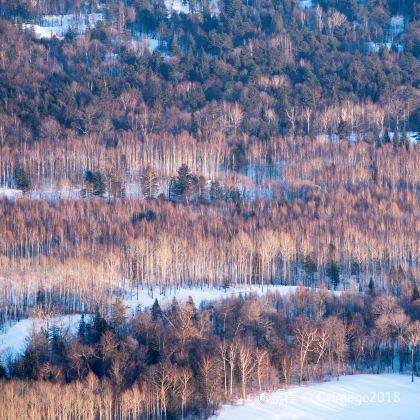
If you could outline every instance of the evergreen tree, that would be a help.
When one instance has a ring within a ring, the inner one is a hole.
[[[3,365],[1,361],[0,362],[0,380],[7,378],[7,373],[6,369]]]
[[[326,270],[327,274],[327,275],[330,279],[334,287],[334,290],[336,290],[340,281],[340,272],[339,267],[336,261],[335,260],[331,260],[328,265]]]
[[[157,321],[161,319],[162,317],[162,312],[157,298],[156,298],[152,306],[151,311],[151,317],[153,321]]]
[[[90,186],[87,192],[94,195],[102,197],[105,194],[106,190],[106,186],[105,177],[98,171],[96,172],[88,170],[85,174],[85,179],[86,183]]]
[[[82,340],[83,341],[85,339],[87,331],[87,325],[86,327],[85,317],[83,313],[81,316],[81,318],[79,324],[78,331],[78,335]]]
[[[390,135],[389,134],[388,129],[386,129],[384,134],[383,137],[383,143],[385,144],[389,144],[391,141]]]
[[[336,133],[340,140],[343,140],[348,138],[350,134],[350,127],[347,121],[341,120],[340,121],[338,125]]]
[[[171,180],[170,187],[170,199],[173,201],[181,201],[185,199],[188,201],[191,196],[195,193],[197,193],[198,181],[198,177],[191,173],[187,165],[183,163],[178,170],[178,175]]]
[[[102,336],[109,328],[108,324],[101,314],[100,315],[99,307],[97,307],[94,316],[92,329],[90,334],[91,340],[95,343],[99,341]]]
[[[49,340],[51,345],[51,349],[54,354],[63,357],[64,355],[65,350],[65,346],[62,338],[60,329],[57,325],[53,325],[50,329],[49,334]]]
[[[17,189],[21,190],[25,193],[26,193],[30,190],[31,186],[30,178],[28,174],[23,167],[20,166],[15,169],[14,175],[14,179],[15,183]]]
[[[392,141],[394,147],[397,148],[400,144],[398,131],[396,128],[393,134]]]
[[[316,263],[313,258],[310,254],[304,256],[303,265],[304,270],[307,278],[311,280],[312,281],[314,280],[314,276],[317,271],[317,267]]]
[[[374,282],[372,276],[369,281],[368,287],[369,291],[370,294],[373,295],[375,290]]]
[[[40,372],[39,355],[38,351],[30,344],[24,355],[23,360],[23,373],[25,378],[32,380],[38,380]]]
[[[420,299],[420,294],[418,288],[416,284],[415,283],[413,288],[412,295],[412,301],[415,301]]]

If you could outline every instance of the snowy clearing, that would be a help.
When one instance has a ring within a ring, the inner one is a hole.
[[[420,387],[420,378],[415,378],[415,382],[411,383],[411,376],[392,374],[385,374],[377,375],[363,374],[351,376],[341,377],[339,381],[334,380],[325,383],[291,388],[263,394],[258,398],[246,402],[241,405],[223,406],[217,419],[224,420],[238,419],[245,420],[303,419],[320,420],[329,420],[378,419],[409,420],[420,419],[419,407]]]
[[[298,286],[272,285],[266,285],[262,286],[254,285],[249,286],[221,288],[212,287],[174,288],[165,288],[161,294],[159,286],[152,289],[143,288],[138,290],[138,296],[135,288],[129,296],[125,295],[123,299],[128,308],[135,311],[139,305],[143,309],[151,307],[157,298],[161,308],[169,305],[174,297],[181,303],[185,303],[190,296],[198,308],[203,302],[242,296],[244,297],[253,294],[260,296],[270,293],[274,293],[278,292],[281,296],[285,296],[295,293]],[[330,293],[338,297],[342,291],[330,291]],[[314,291],[319,290],[316,288],[308,288]]]
[[[277,290],[282,296],[290,294],[296,291],[297,286],[268,285],[262,287],[254,286],[242,287],[216,288],[206,287],[200,288],[196,287],[190,288],[181,288],[177,289],[169,288],[165,289],[162,294],[159,287],[155,287],[151,290],[145,289],[139,289],[138,293],[134,290],[131,296],[124,298],[124,303],[134,311],[140,304],[143,309],[152,306],[155,300],[158,299],[159,304],[163,307],[170,304],[174,296],[180,303],[186,302],[190,295],[193,299],[194,303],[198,307],[202,302],[228,298],[232,297],[245,296],[251,294],[264,295],[268,293],[275,293]]]

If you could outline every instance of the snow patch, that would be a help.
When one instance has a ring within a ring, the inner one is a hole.
[[[309,9],[313,7],[313,1],[311,0],[299,0],[299,7],[303,9]]]
[[[255,285],[244,286],[230,287],[225,288],[221,287],[212,287],[172,288],[160,288],[156,286],[149,289],[145,288],[137,290],[134,289],[131,293],[123,298],[125,304],[131,311],[135,311],[139,306],[143,309],[151,307],[156,299],[161,307],[169,306],[174,296],[179,303],[185,303],[191,295],[194,302],[197,307],[202,304],[200,303],[242,296],[244,297],[253,294],[260,296],[277,293],[283,296],[294,294],[299,286],[271,285],[265,285],[261,286]],[[333,295],[339,296],[341,291],[330,291]],[[310,290],[317,291],[317,288],[309,288]]]
[[[299,387],[293,387],[263,394],[252,400],[243,402],[241,405],[223,406],[217,419],[224,420],[239,419],[244,420],[305,419],[318,420],[389,419],[415,419],[419,417],[420,378],[416,378],[414,383],[411,383],[411,377],[397,374],[386,374],[378,375],[364,374],[359,375],[340,377],[339,381],[334,379],[329,382]]]
[[[190,13],[190,7],[188,2],[184,0],[165,0],[164,3],[168,13],[169,18],[174,13],[178,14],[182,13],[186,14]]]
[[[94,13],[92,14],[82,14],[78,15],[74,14],[62,15],[49,15],[43,16],[39,23],[40,24],[24,23],[22,28],[29,30],[33,30],[36,38],[41,39],[50,39],[54,36],[62,40],[71,27],[77,35],[84,35],[89,27],[90,28],[95,26],[97,22],[105,20],[102,13]]]
[[[211,17],[216,17],[220,15],[220,10],[218,0],[211,0],[207,3],[209,4],[210,13]]]
[[[397,16],[392,16],[390,22],[390,31],[395,35],[403,32],[404,30],[404,17],[400,15],[395,15]]]
[[[21,190],[8,188],[0,188],[0,199],[4,199],[5,198],[10,201],[12,201],[22,196],[23,194],[23,192]]]
[[[390,42],[383,43],[373,42],[367,42],[366,45],[369,52],[372,52],[379,53],[381,47],[385,47],[388,51],[390,51],[392,47],[392,43]],[[401,52],[403,51],[403,46],[401,43],[397,43],[396,46],[398,51]]]

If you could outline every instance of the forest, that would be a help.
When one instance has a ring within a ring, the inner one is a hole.
[[[14,379],[0,384],[4,388],[0,396],[0,416],[6,419],[105,418],[109,419],[160,418],[206,418],[216,413],[221,403],[246,398],[249,394],[313,380],[320,381],[328,377],[338,378],[342,375],[366,370],[373,373],[402,371],[407,370],[418,375],[420,366],[420,302],[418,289],[413,296],[395,297],[378,293],[372,283],[369,292],[361,296],[356,290],[335,297],[324,287],[316,291],[299,287],[295,294],[283,297],[278,294],[230,298],[216,303],[204,302],[197,309],[192,298],[180,306],[175,298],[167,309],[161,309],[157,299],[150,310],[140,310],[130,316],[122,301],[117,299],[105,317],[98,310],[89,318],[82,317],[75,335],[55,324],[46,323],[39,333],[32,336],[23,357],[10,362],[7,370]],[[7,373],[3,366],[0,376]]]
[[[218,412],[222,405],[282,387],[339,378],[342,374],[396,372],[420,375],[420,311],[420,63],[420,4],[413,0],[0,0],[0,419],[184,419],[207,418]],[[41,328],[34,328],[20,355],[2,351],[2,333],[25,319],[43,320]],[[194,300],[163,302],[169,296],[184,289],[208,291],[210,297],[194,305]],[[295,287],[290,295],[274,292],[241,294],[235,290],[266,290],[270,287]],[[156,299],[153,306],[128,307],[129,299],[140,301],[144,293]],[[65,315],[82,317],[75,330],[56,321]],[[224,299],[209,299],[214,290],[225,291]]]

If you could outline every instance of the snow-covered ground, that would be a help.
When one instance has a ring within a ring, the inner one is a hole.
[[[137,53],[143,53],[145,47],[152,53],[156,50],[162,45],[165,45],[161,41],[157,36],[152,36],[152,35],[140,32],[135,32],[133,38],[129,42],[130,47]]]
[[[257,398],[234,406],[224,405],[217,419],[224,420],[238,419],[245,420],[305,419],[316,420],[351,420],[356,419],[363,420],[374,419],[411,420],[420,419],[420,378],[415,378],[415,382],[411,384],[411,377],[406,375],[390,374],[374,375],[365,374],[341,377],[339,381],[333,380],[329,382],[299,387],[292,387],[286,390],[280,390],[270,393],[262,394]]]
[[[0,361],[5,359],[9,356],[13,357],[24,352],[29,338],[33,332],[37,332],[49,325],[49,327],[54,325],[63,330],[69,330],[72,332],[76,332],[81,316],[77,314],[75,315],[67,315],[51,317],[50,319],[32,318],[24,319],[11,325],[10,327],[6,326],[2,332],[0,329]]]
[[[246,296],[252,293],[260,296],[269,293],[274,293],[277,291],[283,296],[287,295],[296,291],[297,286],[268,285],[261,287],[253,286],[234,287],[224,288],[206,287],[200,288],[196,287],[190,288],[168,288],[164,290],[164,294],[160,291],[159,287],[155,287],[151,290],[145,289],[139,289],[138,294],[135,289],[130,296],[124,298],[124,302],[130,309],[135,310],[140,304],[142,309],[152,306],[156,298],[161,306],[164,307],[172,302],[174,296],[179,303],[184,303],[191,296],[197,308],[202,302],[228,298],[231,297]]]
[[[187,1],[183,0],[165,0],[164,2],[168,12],[168,13],[169,18],[173,13],[181,14],[180,13],[188,14],[190,11],[189,3]]]
[[[27,197],[33,199],[46,200],[52,202],[59,200],[68,199],[68,200],[72,199],[75,200],[81,198],[81,188],[70,188],[52,189],[48,187],[40,189],[35,189],[28,192]],[[24,195],[22,190],[4,187],[0,187],[0,200],[5,198],[10,201],[14,201],[15,199],[22,198]]]
[[[218,0],[211,0],[207,3],[209,4],[210,14],[212,17],[216,17],[220,14],[220,10]]]
[[[60,15],[50,15],[44,16],[38,24],[26,23],[22,24],[24,29],[32,30],[33,28],[36,38],[40,39],[45,38],[51,38],[55,36],[60,39],[64,38],[64,37],[71,27],[74,29],[77,35],[84,35],[89,27],[94,28],[97,22],[104,20],[104,17],[102,13],[94,13],[92,14],[82,14],[78,15],[74,14]]]
[[[394,15],[396,16],[392,16],[390,22],[390,29],[392,33],[396,35],[403,32],[404,30],[404,26],[405,22],[404,21],[404,17],[401,15]]]
[[[298,5],[303,9],[309,9],[313,7],[313,3],[312,0],[299,0]]]
[[[377,42],[367,42],[367,44],[366,44],[369,51],[372,52],[379,53],[380,50],[382,46],[386,48],[387,50],[391,50],[392,46],[392,43],[390,42],[381,43]],[[402,52],[403,50],[403,46],[401,43],[397,43],[396,45],[399,52]]]
[[[17,198],[21,197],[23,194],[21,190],[3,187],[1,188],[0,189],[0,200],[5,198],[10,201],[12,201]]]
[[[193,13],[201,13],[202,9],[202,3],[197,1],[196,7],[192,10],[188,1],[186,0],[165,0],[164,3],[168,13],[168,17],[171,17],[173,13],[178,14],[182,13],[186,14]],[[217,17],[220,13],[219,3],[218,0],[209,0],[208,5],[210,12],[211,17]]]

